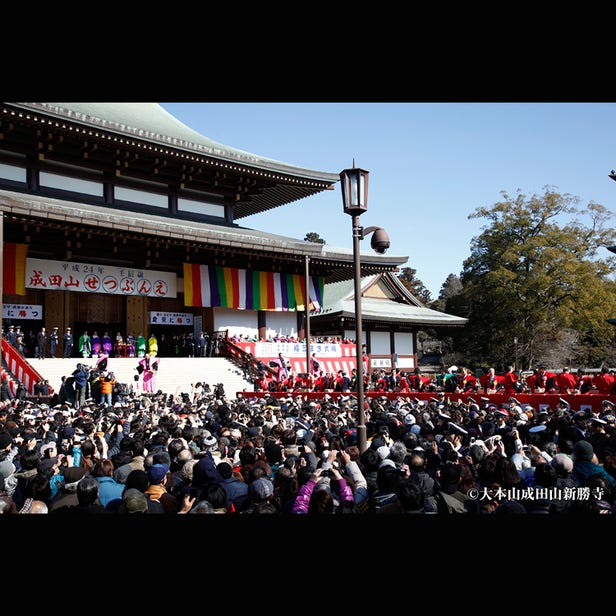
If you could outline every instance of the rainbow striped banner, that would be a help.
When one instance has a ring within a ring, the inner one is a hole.
[[[184,306],[211,307],[225,307],[237,309],[260,310],[304,310],[305,302],[305,276],[301,275],[230,268],[221,266],[184,263]],[[318,309],[322,306],[324,278],[311,275],[309,289],[311,309]]]
[[[26,257],[28,250],[28,244],[3,243],[3,260],[2,264],[3,286],[3,293],[7,295],[26,295],[25,283],[26,261]]]

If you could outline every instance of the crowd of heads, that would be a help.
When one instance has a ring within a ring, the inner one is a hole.
[[[360,452],[357,400],[352,393],[314,398],[299,394],[227,397],[223,386],[198,383],[187,393],[129,394],[109,407],[90,399],[78,409],[68,403],[50,405],[15,399],[0,411],[0,487],[4,512],[32,513],[47,508],[50,514],[68,510],[108,513],[278,513],[282,514],[347,513],[548,513],[583,512],[612,513],[616,468],[616,420],[614,404],[606,399],[599,412],[572,408],[562,397],[554,408],[544,405],[538,409],[512,398],[505,404],[492,404],[488,398],[452,400],[440,391],[428,400],[402,396],[366,396],[364,408],[366,447]],[[550,492],[550,497],[526,499],[513,490],[566,487],[570,492]],[[67,489],[74,488],[72,505],[56,506]],[[580,493],[597,495],[585,500],[570,497],[578,487]],[[116,489],[111,500],[100,498],[103,490]]]

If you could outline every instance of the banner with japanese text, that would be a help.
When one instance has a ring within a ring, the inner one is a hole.
[[[177,294],[177,276],[173,273],[135,268],[93,264],[77,262],[45,260],[26,258],[25,288],[125,295],[136,295],[166,298],[175,298]]]
[[[176,325],[189,326],[193,325],[194,317],[192,313],[162,312],[164,311],[149,311],[149,323],[155,325]]]
[[[19,319],[42,320],[43,316],[43,306],[41,305],[2,304],[2,319]]]

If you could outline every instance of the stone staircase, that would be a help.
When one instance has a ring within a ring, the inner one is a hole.
[[[231,399],[236,397],[236,392],[247,391],[254,391],[254,385],[243,378],[242,371],[227,358],[174,358],[162,357],[158,373],[156,388],[168,394],[190,393],[192,384],[197,382],[208,383],[213,391],[217,383],[222,383],[227,397]],[[62,376],[70,376],[80,362],[90,366],[95,366],[95,359],[69,358],[71,359],[49,358],[43,359],[28,359],[30,365],[58,392]],[[119,358],[111,357],[108,361],[108,369],[114,372],[117,382],[135,385],[134,377],[137,373],[138,358]]]

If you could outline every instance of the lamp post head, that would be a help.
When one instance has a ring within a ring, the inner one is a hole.
[[[354,167],[352,168],[343,170],[340,175],[344,213],[354,216],[362,215],[368,208],[368,181],[369,171]]]

